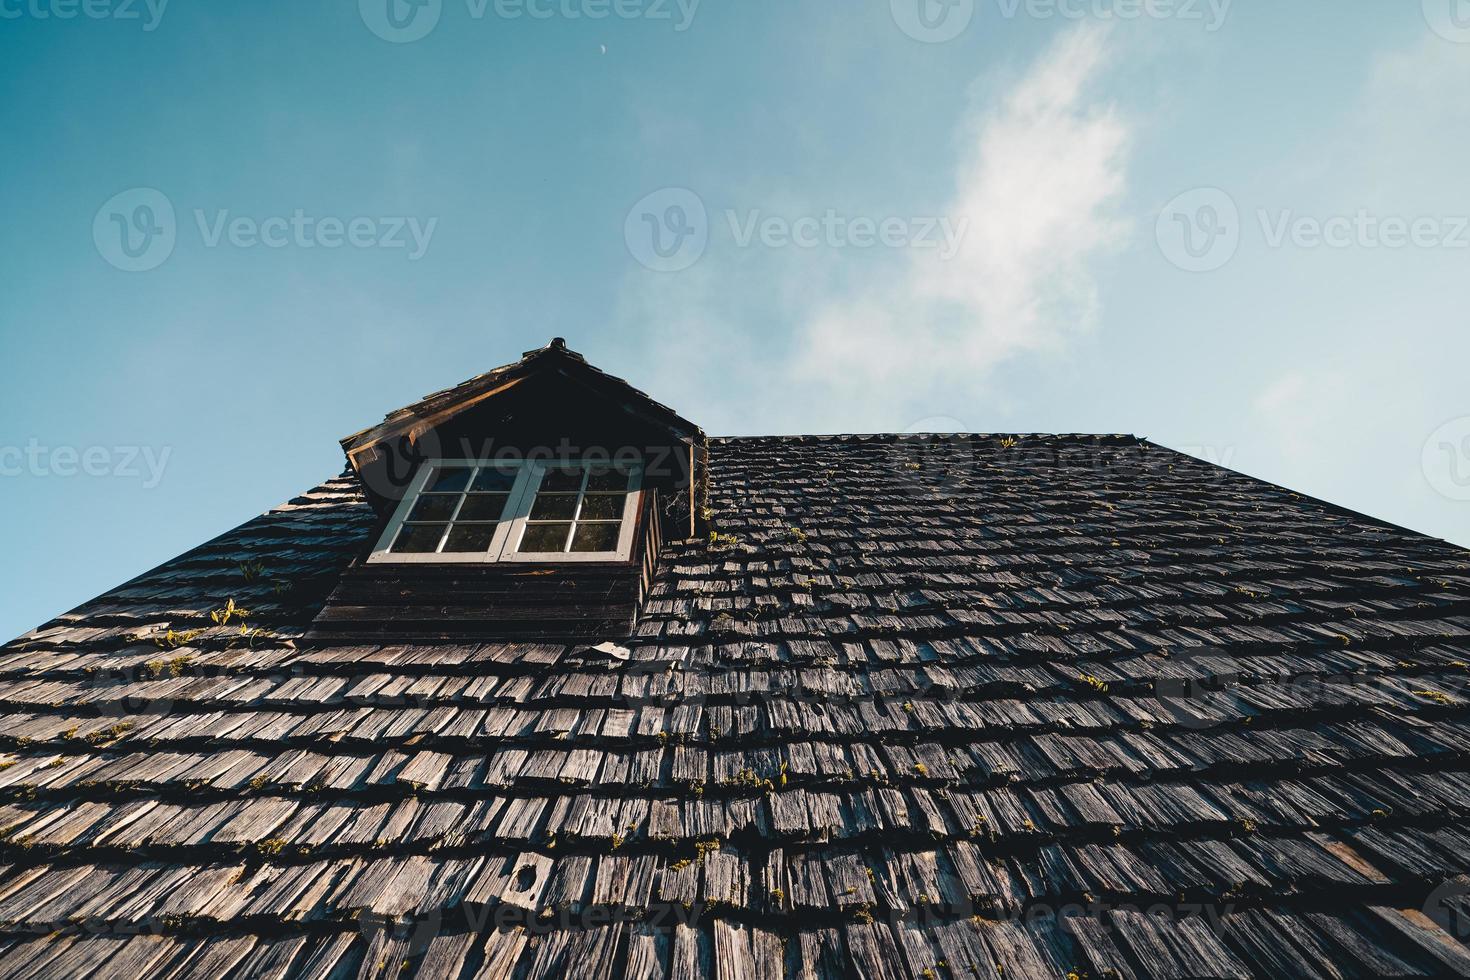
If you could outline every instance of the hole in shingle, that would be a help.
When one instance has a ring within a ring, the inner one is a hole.
[[[524,867],[518,872],[516,880],[516,891],[523,891],[527,890],[535,883],[536,873],[534,869],[529,867]]]

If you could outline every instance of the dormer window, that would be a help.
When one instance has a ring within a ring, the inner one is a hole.
[[[697,538],[708,471],[706,439],[699,427],[630,385],[591,366],[556,338],[546,348],[389,413],[381,423],[341,440],[347,461],[382,531],[368,552],[349,563],[306,634],[314,643],[469,642],[617,642],[631,636],[658,571],[666,538]]]
[[[372,562],[479,563],[513,561],[625,561],[630,558],[641,470],[636,464],[613,464],[606,460],[490,461],[432,459],[422,465],[368,560]]]

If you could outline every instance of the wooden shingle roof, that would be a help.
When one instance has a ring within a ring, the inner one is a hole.
[[[347,561],[366,545],[375,517],[350,479],[336,479],[0,648],[0,977],[825,977],[960,978],[1447,975],[1470,972],[1459,916],[1470,911],[1470,554],[1124,436],[871,437],[710,440],[711,541],[671,542],[633,636],[611,637],[617,657],[550,643],[317,647],[299,641]]]

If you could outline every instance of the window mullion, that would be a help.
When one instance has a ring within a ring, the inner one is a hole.
[[[587,492],[587,486],[590,480],[591,466],[583,465],[583,476],[579,487],[577,499],[567,537],[563,544],[563,553],[570,553],[580,521],[580,515],[584,505]]]
[[[494,555],[493,561],[501,561],[518,547],[520,537],[524,534],[529,517],[529,512],[540,483],[539,472],[535,464],[529,460],[524,460],[520,463],[516,482],[513,486],[507,504],[506,532],[499,552]]]

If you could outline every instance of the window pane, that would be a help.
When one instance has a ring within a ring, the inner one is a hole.
[[[488,551],[497,526],[489,523],[488,525],[468,525],[456,526],[451,530],[443,550],[447,553],[483,553]]]
[[[552,524],[528,524],[518,549],[520,553],[559,552],[564,551],[571,525],[567,523],[556,523]]]
[[[500,519],[508,500],[508,494],[471,494],[466,498],[457,518],[458,522],[475,521],[496,521]]]
[[[571,549],[574,552],[611,552],[617,550],[618,536],[621,524],[616,523],[597,523],[593,524],[581,524],[577,526]]]
[[[435,495],[421,497],[415,505],[407,518],[408,522],[429,522],[434,521],[445,522],[452,518],[460,498],[456,495]]]
[[[469,481],[471,470],[463,467],[447,467],[437,469],[430,478],[424,489],[424,493],[451,492],[458,492],[463,490]]]
[[[628,486],[629,473],[611,468],[595,468],[590,471],[587,487],[588,491],[603,490],[607,491],[618,490],[626,490]]]
[[[446,529],[446,524],[430,524],[428,525],[404,525],[391,549],[395,553],[434,553]]]
[[[568,494],[550,494],[542,492],[538,494],[530,512],[530,520],[571,520],[575,515],[578,495],[574,493]]]
[[[548,468],[544,474],[539,489],[544,492],[571,491],[575,492],[581,489],[584,470],[580,467]]]
[[[579,520],[618,520],[622,518],[626,494],[589,494],[584,497]]]
[[[472,492],[482,492],[509,493],[516,481],[517,471],[513,469],[506,470],[492,469],[481,469],[477,474],[470,488]]]

